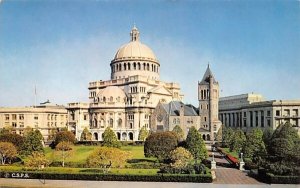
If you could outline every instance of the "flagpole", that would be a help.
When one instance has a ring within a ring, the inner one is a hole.
[[[35,100],[34,107],[36,107],[36,102],[37,94],[36,90],[36,86],[35,84],[34,90],[35,96]]]

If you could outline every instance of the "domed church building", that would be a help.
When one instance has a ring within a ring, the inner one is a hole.
[[[171,83],[160,81],[160,63],[152,50],[146,45],[141,42],[139,30],[134,26],[130,33],[130,42],[124,45],[119,48],[110,64],[111,70],[111,80],[103,81],[102,80],[89,83],[89,107],[78,103],[70,103],[68,108],[69,112],[73,118],[73,125],[71,119],[69,125],[70,130],[75,132],[77,139],[79,139],[84,128],[88,126],[89,130],[92,134],[92,139],[102,141],[102,135],[106,128],[109,127],[114,130],[119,140],[124,141],[137,141],[140,129],[144,126],[149,130],[150,120],[150,115],[159,102],[182,101],[183,97],[179,84],[171,82]],[[71,113],[79,115],[86,114],[85,118],[74,119]]]

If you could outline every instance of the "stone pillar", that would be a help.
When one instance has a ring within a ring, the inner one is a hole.
[[[216,163],[214,159],[214,153],[212,151],[212,158],[211,165],[211,169],[216,169]]]

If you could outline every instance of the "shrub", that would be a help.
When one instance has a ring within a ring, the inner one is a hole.
[[[24,137],[20,136],[22,135],[16,134],[6,132],[2,134],[0,134],[0,142],[10,142],[15,145],[18,151],[19,151],[23,148],[22,147],[24,141]]]
[[[111,147],[119,148],[121,147],[121,143],[120,142],[117,138],[115,132],[108,127],[107,127],[104,132],[103,135],[103,141],[102,145],[104,146]]]
[[[178,141],[177,137],[174,132],[160,132],[156,133],[152,133],[146,140],[144,146],[144,153],[146,157],[156,157],[161,161],[162,161],[168,158],[169,156],[170,151],[174,150],[178,144],[177,139]]]
[[[54,145],[55,146],[59,143],[63,141],[69,142],[71,143],[75,143],[76,139],[75,140],[75,136],[72,132],[68,131],[60,131],[62,132],[58,132],[55,136]]]
[[[202,160],[206,159],[208,155],[207,152],[205,145],[205,144],[201,135],[196,129],[194,126],[192,127],[191,127],[188,133],[186,141],[186,147],[188,151],[192,154],[195,160]]]

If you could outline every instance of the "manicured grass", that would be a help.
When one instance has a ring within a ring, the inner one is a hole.
[[[85,162],[87,157],[92,153],[95,148],[99,147],[101,146],[91,146],[79,145],[75,145],[74,148],[73,155],[65,161],[68,162],[76,162],[83,163]],[[132,155],[132,159],[145,159],[154,161],[157,159],[153,158],[146,158],[144,155],[144,147],[142,146],[122,146],[121,149],[125,151],[130,151]],[[52,161],[58,161],[57,156],[56,154],[55,156],[55,150],[50,148],[51,147],[46,147],[45,150],[45,154],[48,159]]]

